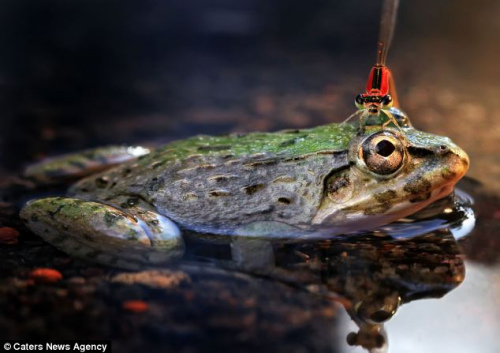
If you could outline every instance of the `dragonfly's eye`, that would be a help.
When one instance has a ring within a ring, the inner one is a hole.
[[[393,103],[393,99],[392,99],[391,95],[387,94],[382,99],[382,106],[383,104],[384,108],[388,108],[392,107]]]
[[[362,95],[360,94],[358,94],[355,99],[355,104],[358,109],[363,109],[364,107],[364,99]]]

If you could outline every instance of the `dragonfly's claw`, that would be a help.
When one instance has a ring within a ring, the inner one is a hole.
[[[383,111],[383,112],[387,117],[388,119],[382,125],[382,129],[383,129],[392,122],[397,128],[400,132],[403,132],[402,129],[398,123],[396,119],[393,115],[393,114],[388,111]]]

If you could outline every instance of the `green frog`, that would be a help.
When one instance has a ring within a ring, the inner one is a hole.
[[[183,232],[209,233],[219,236],[233,235],[271,239],[276,238],[294,238],[322,234],[331,235],[380,226],[406,216],[451,193],[455,184],[466,172],[469,162],[468,155],[448,138],[418,131],[401,120],[399,126],[373,126],[361,129],[355,124],[331,124],[308,129],[282,131],[271,133],[258,132],[220,136],[198,136],[173,142],[150,152],[146,149],[113,147],[87,151],[81,154],[68,155],[39,164],[26,170],[27,177],[45,181],[70,175],[84,175],[91,171],[99,171],[71,185],[67,197],[48,197],[27,202],[20,215],[31,230],[50,243],[70,254],[108,264],[126,267],[130,263],[156,264],[178,258],[184,251]]]

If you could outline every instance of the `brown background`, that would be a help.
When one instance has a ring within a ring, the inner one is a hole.
[[[354,110],[353,97],[362,90],[374,58],[380,3],[368,0],[334,1],[225,0],[151,1],[111,1],[5,0],[0,3],[0,151],[0,168],[9,174],[17,171],[30,161],[48,155],[110,143],[160,143],[198,133],[216,133],[312,126],[332,121],[341,121]],[[500,2],[494,0],[421,0],[402,1],[396,35],[389,57],[389,64],[395,75],[403,108],[418,128],[449,136],[469,153],[472,163],[469,175],[500,192],[500,168],[497,155],[500,140],[499,61]]]

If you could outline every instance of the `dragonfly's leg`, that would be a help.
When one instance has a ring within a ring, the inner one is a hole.
[[[365,127],[368,115],[367,114],[363,114],[360,116],[359,123],[359,131],[360,133],[364,133],[365,131]]]
[[[400,126],[395,118],[391,113],[387,111],[383,111],[384,114],[388,117],[387,121],[385,121],[382,125],[382,129],[385,129],[386,126],[392,122],[398,129],[398,130],[402,131],[401,127]]]
[[[353,118],[359,116],[361,116],[360,120],[364,115],[363,112],[363,110],[359,110],[349,116],[348,118],[343,121],[340,125],[342,125],[346,123],[352,119]]]

